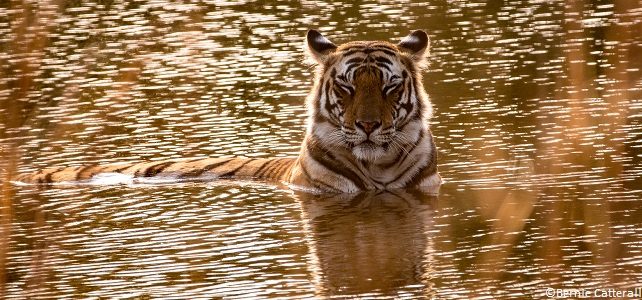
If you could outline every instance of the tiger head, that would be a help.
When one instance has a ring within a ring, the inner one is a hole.
[[[315,86],[308,98],[308,104],[311,114],[309,133],[315,135],[319,141],[331,147],[344,147],[351,151],[358,160],[369,162],[374,162],[398,151],[407,151],[408,146],[417,141],[427,128],[427,120],[431,113],[431,107],[423,87],[421,77],[421,69],[425,64],[429,41],[427,34],[420,30],[415,31],[396,44],[383,41],[356,41],[337,46],[314,29],[307,32],[307,41],[309,56],[318,64]]]

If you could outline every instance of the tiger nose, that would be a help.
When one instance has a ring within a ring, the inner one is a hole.
[[[379,121],[356,121],[355,123],[356,127],[361,128],[366,134],[370,134],[371,133],[376,129],[381,126],[381,122]]]

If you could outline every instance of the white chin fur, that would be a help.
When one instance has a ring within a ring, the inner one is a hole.
[[[361,144],[354,147],[352,151],[356,158],[363,161],[373,162],[382,157],[385,153],[383,147],[375,145],[369,144],[363,145],[365,144]]]

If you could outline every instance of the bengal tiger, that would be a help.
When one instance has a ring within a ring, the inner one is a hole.
[[[425,188],[439,186],[442,181],[437,169],[437,151],[428,123],[433,109],[422,84],[422,70],[425,66],[429,45],[428,35],[424,31],[416,30],[396,44],[383,41],[354,41],[337,46],[316,30],[309,30],[306,37],[308,57],[317,65],[313,88],[306,99],[308,112],[307,131],[298,157],[278,158],[203,158],[188,160],[169,160],[126,164],[90,165],[79,167],[50,168],[16,177],[15,181],[38,184],[87,181],[102,173],[118,173],[139,177],[151,177],[198,180],[233,178],[287,183],[290,187],[317,191],[349,193],[367,190],[387,190],[406,187]]]

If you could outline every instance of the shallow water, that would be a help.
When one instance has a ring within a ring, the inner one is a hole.
[[[406,191],[336,196],[295,193],[282,188],[241,182],[71,186],[47,188],[5,186],[3,249],[5,299],[129,297],[227,298],[398,297],[403,298],[544,297],[547,289],[633,289],[642,283],[642,40],[642,8],[633,1],[562,2],[514,1],[491,5],[478,1],[354,1],[247,2],[200,1],[182,4],[164,1],[47,3],[43,1],[0,3],[0,153],[3,178],[15,156],[19,172],[54,166],[205,156],[271,157],[296,155],[304,133],[304,98],[311,85],[312,68],[304,62],[303,37],[309,27],[317,28],[336,43],[357,39],[398,40],[417,27],[428,31],[432,40],[431,64],[423,80],[436,110],[431,127],[440,151],[440,171],[446,181],[437,197]]]

